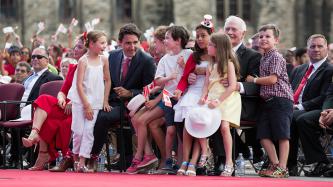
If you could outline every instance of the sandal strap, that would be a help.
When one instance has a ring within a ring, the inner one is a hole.
[[[32,130],[35,130],[37,133],[38,135],[40,132],[40,130],[38,128],[34,127],[32,127]]]
[[[187,166],[189,167],[196,168],[196,166],[194,164],[190,163],[189,162]]]
[[[48,151],[45,151],[39,150],[39,153],[44,154],[48,153]]]
[[[189,164],[189,162],[185,161],[183,161],[181,165],[184,166],[188,166]]]

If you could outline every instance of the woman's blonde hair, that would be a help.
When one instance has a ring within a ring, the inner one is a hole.
[[[234,64],[236,76],[238,80],[240,77],[240,66],[237,58],[234,51],[233,52],[231,41],[228,35],[223,33],[217,32],[219,33],[213,33],[210,38],[210,41],[214,44],[216,49],[216,53],[215,57],[213,57],[214,62],[218,63],[217,64],[217,70],[220,76],[223,77],[227,71],[228,60],[229,61],[230,61]]]

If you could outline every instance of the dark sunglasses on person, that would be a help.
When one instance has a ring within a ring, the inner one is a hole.
[[[21,54],[24,55],[29,55],[29,52],[25,51],[22,51]]]
[[[16,72],[25,73],[26,73],[26,70],[17,68],[18,69],[15,69]]]
[[[32,54],[31,59],[33,59],[37,58],[39,60],[43,58],[48,58],[42,55],[33,55]]]

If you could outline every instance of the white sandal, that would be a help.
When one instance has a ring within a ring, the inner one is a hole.
[[[233,165],[225,165],[224,169],[221,174],[220,176],[222,176],[227,177],[232,176],[233,172],[234,172],[234,168]]]
[[[187,169],[187,171],[185,173],[186,176],[196,176],[196,169],[195,165],[194,165],[190,163],[189,162]]]

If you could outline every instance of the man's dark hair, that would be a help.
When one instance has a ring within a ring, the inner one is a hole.
[[[135,35],[140,39],[142,33],[136,25],[132,23],[127,23],[129,24],[125,24],[122,28],[121,26],[118,36],[118,40],[121,41],[122,41],[125,35]]]

